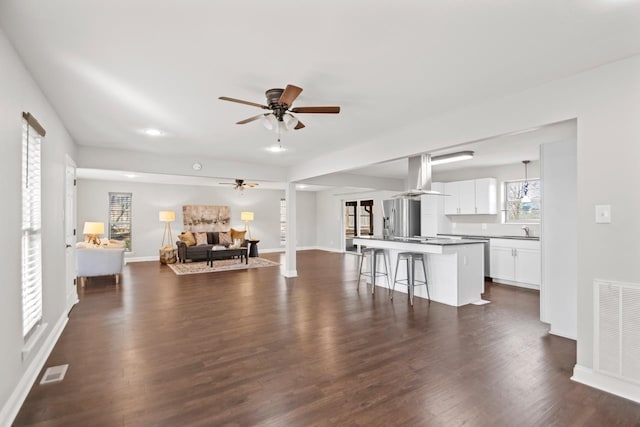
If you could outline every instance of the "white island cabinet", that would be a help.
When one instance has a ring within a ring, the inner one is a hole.
[[[399,238],[386,238],[373,236],[355,238],[353,242],[359,246],[387,249],[390,258],[391,268],[389,282],[393,281],[398,253],[404,252],[420,252],[426,254],[427,279],[429,284],[429,294],[433,301],[454,306],[460,306],[475,302],[480,301],[484,282],[484,254],[483,243],[478,241],[461,239],[431,239],[424,241]],[[424,286],[415,286],[415,297],[427,298],[427,293]],[[398,278],[406,278],[406,261],[399,264]],[[425,276],[418,265],[416,271],[416,279],[423,280]],[[388,283],[382,278],[378,278],[375,285],[386,287]],[[407,286],[397,285],[394,290],[407,293]]]

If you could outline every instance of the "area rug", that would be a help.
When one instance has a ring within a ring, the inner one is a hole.
[[[279,266],[280,264],[263,258],[251,257],[249,259],[249,263],[247,264],[236,259],[222,260],[216,260],[213,267],[208,266],[206,261],[198,262],[182,263],[168,264],[168,265],[176,275],[181,275],[205,273],[225,271],[240,270],[265,267]]]

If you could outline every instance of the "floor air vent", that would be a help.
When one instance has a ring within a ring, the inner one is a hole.
[[[66,365],[61,365],[47,368],[42,377],[40,384],[45,384],[62,381],[64,378],[69,365],[65,364]]]
[[[594,366],[597,371],[629,380],[640,384],[640,285],[626,283],[594,281],[595,337],[594,344]]]

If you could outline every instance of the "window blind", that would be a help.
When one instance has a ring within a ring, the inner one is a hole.
[[[281,244],[285,244],[286,240],[286,199],[281,199],[280,202],[280,242]]]
[[[123,242],[127,251],[131,251],[131,215],[132,193],[109,193],[109,239],[111,239]]]
[[[41,203],[41,143],[44,130],[29,113],[24,113],[22,145],[22,301],[23,323],[23,336],[26,342],[42,320],[42,266]]]

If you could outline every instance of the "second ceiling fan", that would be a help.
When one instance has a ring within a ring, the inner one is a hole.
[[[244,124],[249,123],[264,117],[266,120],[265,126],[269,129],[274,129],[279,130],[282,123],[287,130],[299,130],[306,126],[294,116],[290,113],[303,114],[309,113],[332,114],[336,114],[340,112],[340,106],[292,107],[294,101],[299,96],[303,89],[294,85],[287,85],[285,89],[277,88],[267,90],[265,93],[267,105],[242,100],[223,96],[218,99],[257,107],[266,110],[270,110],[270,112],[257,115],[237,122],[236,124]]]

